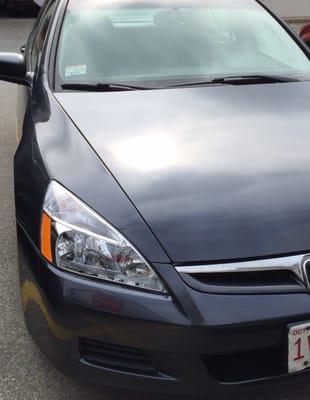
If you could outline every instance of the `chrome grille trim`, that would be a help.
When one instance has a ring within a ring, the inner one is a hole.
[[[306,254],[304,255],[300,255],[277,258],[272,258],[240,262],[216,264],[210,264],[191,266],[177,266],[176,269],[180,274],[201,274],[234,273],[251,272],[274,271],[290,271],[294,273],[296,277],[308,287],[309,287],[309,281],[306,272],[306,265],[310,260],[310,254]]]

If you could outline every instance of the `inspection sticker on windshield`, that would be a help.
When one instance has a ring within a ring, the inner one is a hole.
[[[301,371],[305,369],[310,368],[310,322],[297,325],[292,325],[289,327],[288,342],[288,369],[289,373],[293,373]]]
[[[86,75],[87,73],[87,66],[86,64],[83,64],[79,65],[67,66],[65,70],[65,75],[66,77],[77,76]]]

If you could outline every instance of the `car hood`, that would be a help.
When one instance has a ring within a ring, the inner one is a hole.
[[[253,258],[306,251],[310,249],[310,83],[283,83],[260,85],[210,87],[110,93],[56,92],[56,98],[119,183],[174,262],[179,263]]]

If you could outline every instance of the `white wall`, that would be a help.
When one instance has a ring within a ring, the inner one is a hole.
[[[310,18],[310,0],[265,0],[267,4],[271,5],[272,8],[278,12],[281,16],[286,17],[293,18],[297,17],[302,18]]]

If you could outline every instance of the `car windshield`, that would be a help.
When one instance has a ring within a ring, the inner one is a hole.
[[[310,64],[308,56],[273,16],[254,0],[231,0],[145,1],[139,2],[127,0],[70,0],[64,20],[58,51],[56,73],[60,84],[121,84],[160,87],[223,77],[263,75],[284,76],[296,76],[301,79],[310,79]]]

